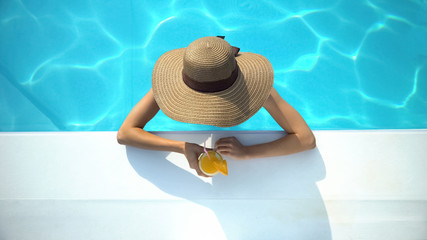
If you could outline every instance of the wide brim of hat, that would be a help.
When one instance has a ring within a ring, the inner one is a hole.
[[[237,125],[245,121],[255,114],[263,105],[269,96],[273,85],[274,73],[271,64],[266,58],[261,55],[253,53],[240,53],[236,58],[239,69],[238,77],[232,86],[223,91],[211,93],[204,93],[196,91],[188,87],[184,82],[182,78],[184,47],[166,52],[157,61],[154,67],[152,75],[152,86],[155,99],[159,107],[168,117],[181,122],[209,125],[221,127],[229,127]]]

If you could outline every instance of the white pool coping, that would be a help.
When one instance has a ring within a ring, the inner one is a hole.
[[[306,152],[282,157],[244,161],[228,160],[229,176],[216,176],[210,180],[197,177],[180,154],[142,150],[118,145],[115,138],[117,132],[60,132],[0,133],[0,239],[7,239],[427,239],[427,129],[409,130],[316,131],[317,148]],[[282,136],[281,132],[260,131],[256,132],[155,132],[162,136],[201,144],[206,140],[208,148],[220,137],[235,135],[245,144],[253,144],[272,140]]]

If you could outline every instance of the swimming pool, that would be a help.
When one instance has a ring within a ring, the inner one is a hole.
[[[167,50],[186,46],[195,39],[205,36],[225,35],[230,44],[240,47],[242,52],[254,52],[267,56],[275,70],[275,86],[284,98],[298,110],[313,129],[414,129],[427,127],[427,39],[427,2],[422,0],[400,1],[335,1],[298,2],[266,1],[152,1],[148,4],[136,1],[39,1],[9,0],[0,2],[0,127],[0,131],[116,131],[132,107],[151,87],[151,70],[158,57]],[[147,130],[223,130],[215,127],[180,123],[170,119],[160,112],[147,126]],[[230,130],[276,130],[281,129],[263,109],[248,121]]]

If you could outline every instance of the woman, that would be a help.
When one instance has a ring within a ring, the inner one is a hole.
[[[157,61],[154,67],[152,77],[152,89],[136,104],[127,117],[120,128],[117,135],[118,143],[151,150],[179,152],[185,155],[191,168],[195,169],[200,176],[205,176],[198,167],[198,156],[204,152],[203,147],[192,143],[161,138],[142,129],[153,118],[160,109],[168,116],[178,121],[224,127],[235,126],[245,121],[255,114],[263,106],[287,134],[283,137],[272,142],[248,146],[242,145],[236,137],[230,137],[219,139],[215,144],[214,150],[225,156],[237,159],[244,159],[259,158],[291,154],[314,148],[315,144],[315,138],[312,132],[304,120],[296,110],[283,99],[273,87],[274,72],[271,65],[265,57],[252,53],[239,53],[239,49],[231,46],[221,37],[204,37],[193,42],[186,48],[175,49],[165,53]]]

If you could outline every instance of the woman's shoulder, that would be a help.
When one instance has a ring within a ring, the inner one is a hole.
[[[264,104],[263,107],[267,109],[273,107],[278,104],[282,101],[284,101],[284,100],[277,91],[274,87],[273,87],[268,98],[267,99]]]

